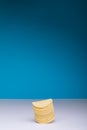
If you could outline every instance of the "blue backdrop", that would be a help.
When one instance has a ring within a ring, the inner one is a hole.
[[[51,98],[49,97],[56,98],[87,98],[87,9],[85,0],[0,0],[0,98]]]

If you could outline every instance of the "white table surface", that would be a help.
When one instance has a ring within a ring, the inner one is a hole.
[[[54,106],[55,110],[56,118],[54,122],[49,124],[39,124],[34,121],[34,115],[32,107],[32,101],[37,101],[35,100],[29,100],[23,99],[19,100],[11,100],[7,99],[9,100],[0,100],[0,130],[87,130],[87,100],[54,100]]]

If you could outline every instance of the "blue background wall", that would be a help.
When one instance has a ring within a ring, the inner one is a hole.
[[[51,98],[49,97],[56,98],[87,98],[87,9],[85,0],[0,0],[0,98]]]

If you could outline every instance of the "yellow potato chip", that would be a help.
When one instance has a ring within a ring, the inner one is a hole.
[[[39,123],[48,123],[52,122],[55,118],[54,110],[53,101],[52,99],[49,99],[40,101],[32,102],[33,108],[35,115],[35,121]]]

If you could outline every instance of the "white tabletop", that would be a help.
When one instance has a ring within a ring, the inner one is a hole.
[[[0,100],[0,130],[87,130],[87,100],[54,100],[54,106],[55,110],[56,118],[54,122],[49,124],[39,124],[34,121],[34,115],[32,107],[32,101],[37,101],[35,100],[26,100],[22,99],[24,100]]]

